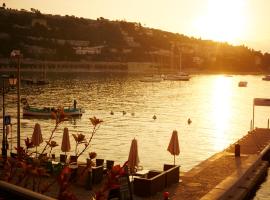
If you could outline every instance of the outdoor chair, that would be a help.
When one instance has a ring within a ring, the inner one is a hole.
[[[92,168],[92,183],[94,184],[98,184],[102,182],[103,177],[103,173],[104,169],[103,170],[103,165],[99,165],[101,166],[93,167]]]
[[[60,163],[66,163],[67,157],[68,156],[64,154],[60,154]]]
[[[166,174],[166,187],[170,186],[172,184],[179,183],[180,175],[180,166],[178,165],[174,165],[164,164],[163,169]]]
[[[89,185],[89,183],[91,187],[92,184],[88,182],[91,182],[92,181],[90,176],[92,175],[90,174],[89,170],[86,165],[79,165],[76,172],[77,176],[76,174],[77,179],[76,177],[76,183],[80,186],[82,186],[88,189],[92,189],[88,187]]]
[[[72,156],[71,154],[69,161],[70,166],[71,165],[75,164],[76,166],[77,162],[77,156]]]
[[[114,165],[114,161],[112,160],[106,160],[106,168],[107,170],[111,170]]]
[[[96,159],[96,166],[103,166],[104,162],[104,159]]]
[[[153,195],[163,190],[166,186],[166,175],[164,172],[156,171],[149,171],[148,176],[147,178],[134,177],[133,185],[134,187],[134,194],[138,196],[144,197],[148,197]]]
[[[68,166],[71,170],[71,174],[70,179],[71,181],[75,181],[77,176],[77,171],[78,167],[77,160],[77,156],[70,156],[69,160],[69,164]]]
[[[18,154],[16,153],[11,152],[10,155],[12,158],[17,158]]]

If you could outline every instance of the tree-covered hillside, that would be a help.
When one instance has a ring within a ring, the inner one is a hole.
[[[19,11],[2,7],[0,10],[0,58],[8,58],[12,49],[20,49],[23,53],[25,58],[29,58],[39,60],[62,61],[96,61],[143,62],[151,62],[161,66],[169,67],[173,66],[176,68],[179,66],[180,54],[182,59],[182,64],[187,69],[211,71],[243,72],[248,71],[265,71],[270,69],[270,53],[263,54],[259,51],[256,51],[244,46],[233,46],[229,44],[203,40],[155,29],[144,27],[139,23],[128,22],[124,21],[111,21],[102,17],[95,20],[80,18],[73,16],[64,16],[43,14],[34,8],[29,11],[23,10]]]

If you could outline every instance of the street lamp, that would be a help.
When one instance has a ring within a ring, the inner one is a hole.
[[[23,56],[23,54],[21,54],[20,50],[13,50],[10,55],[10,57],[16,59],[17,63],[17,149],[19,149],[20,145],[20,84],[21,80],[20,75],[20,69],[21,59]]]
[[[10,86],[14,87],[16,85],[17,79],[12,76],[4,75],[1,76],[2,80],[2,93],[3,105],[2,109],[3,113],[3,130],[2,147],[2,156],[5,157],[7,156],[7,144],[8,146],[7,139],[6,131],[5,127],[10,121],[11,120],[7,118],[9,116],[5,116],[5,92],[6,94],[9,90],[9,87],[6,87],[5,83],[8,78],[9,84]],[[7,119],[8,119],[9,122],[7,122]]]

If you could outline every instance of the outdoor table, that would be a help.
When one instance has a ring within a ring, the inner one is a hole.
[[[147,174],[148,174],[150,170],[145,169],[143,170],[137,171],[135,174],[135,175],[143,178],[147,178]]]
[[[132,183],[133,182],[135,177],[138,178],[142,177],[141,176],[131,175],[129,177],[129,181]]]

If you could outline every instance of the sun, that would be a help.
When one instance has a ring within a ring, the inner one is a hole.
[[[208,0],[207,12],[202,16],[200,16],[196,23],[199,30],[201,36],[205,38],[223,42],[225,41],[233,43],[237,43],[241,38],[244,33],[245,29],[245,0]]]

